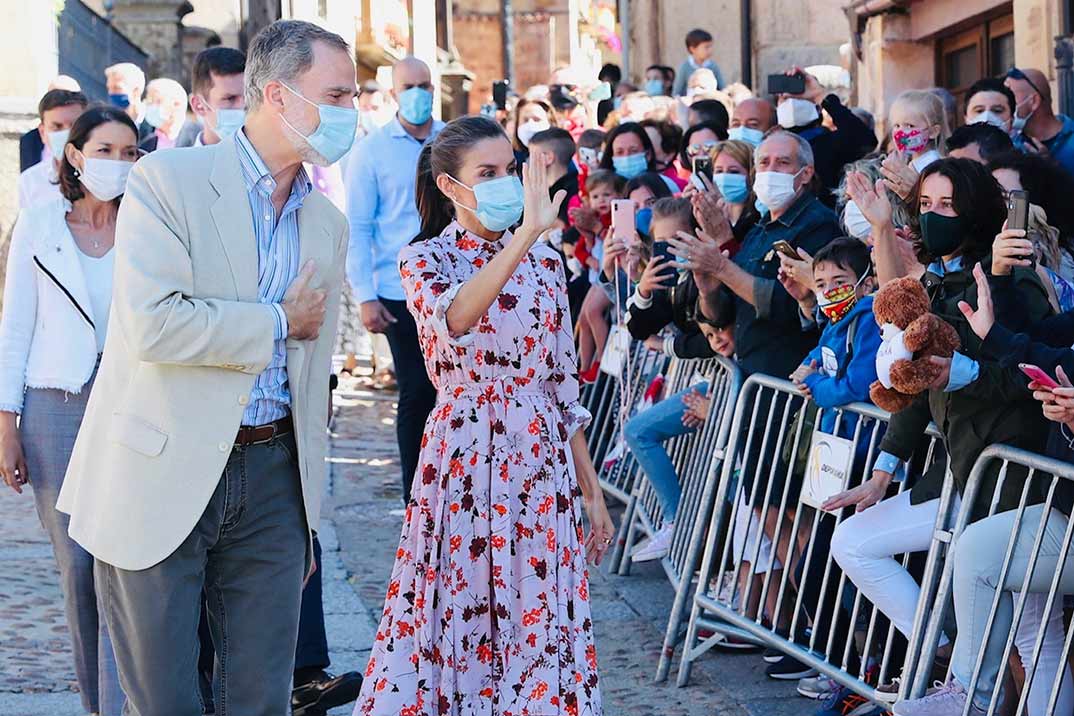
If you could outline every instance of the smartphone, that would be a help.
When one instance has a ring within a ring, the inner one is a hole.
[[[507,105],[508,88],[509,84],[507,80],[499,80],[494,82],[492,86],[493,94],[493,102],[499,110],[505,110]]]
[[[1021,363],[1018,366],[1021,371],[1032,380],[1047,388],[1052,389],[1060,387],[1058,383],[1040,368],[1034,365]]]
[[[654,260],[659,259],[663,259],[667,261],[676,261],[675,257],[670,252],[668,241],[654,241],[652,251],[652,256]]]
[[[1008,207],[1007,226],[1008,229],[1025,230],[1028,228],[1028,208],[1029,204],[1028,193],[1023,190],[1010,190],[1008,194],[1007,209]],[[1028,259],[1035,265],[1035,255],[1031,254],[1022,257]]]
[[[611,216],[612,238],[629,243],[634,240],[635,230],[635,202],[628,199],[616,199],[611,201]]]
[[[497,108],[494,103],[487,103],[481,105],[480,110],[480,114],[483,116],[495,119],[496,118]]]
[[[779,74],[769,74],[767,80],[767,87],[768,93],[772,95],[787,94],[791,95],[802,94],[805,90],[805,77],[800,74],[791,75]]]
[[[787,257],[801,262],[802,258],[798,253],[796,249],[787,241],[778,241],[773,244],[773,249],[779,253]]]
[[[706,154],[692,157],[692,169],[694,174],[704,175],[711,184],[713,177],[713,165],[712,158]]]

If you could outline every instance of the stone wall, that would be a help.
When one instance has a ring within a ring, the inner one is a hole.
[[[691,0],[662,0],[658,4],[647,0],[631,0],[630,5],[631,79],[637,83],[648,65],[656,63],[669,65],[677,69],[686,58],[685,34],[693,28],[707,29],[714,37],[714,57],[728,83],[742,81],[751,84],[750,78],[742,78],[741,55],[741,20],[739,0],[712,0],[702,3]],[[763,92],[767,74],[781,72],[791,65],[839,64],[839,46],[847,41],[848,31],[841,0],[816,0],[806,3],[790,3],[785,0],[753,0],[751,38],[753,69],[752,86]]]

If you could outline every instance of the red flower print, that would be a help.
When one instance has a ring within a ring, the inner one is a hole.
[[[507,508],[502,504],[498,503],[493,505],[493,509],[501,516],[505,515],[507,512]]]
[[[586,649],[585,656],[587,662],[592,669],[597,669],[596,653],[594,644],[589,644]]]
[[[536,436],[540,434],[541,428],[541,420],[539,417],[535,417],[528,425],[528,432],[532,435]]]
[[[578,589],[578,593],[580,598],[584,601],[588,601],[588,594],[587,583],[586,581],[582,581]]]
[[[550,528],[546,530],[546,542],[549,552],[554,553],[556,550],[556,538],[554,529]]]
[[[375,687],[377,691],[382,691],[387,685],[387,679],[381,677],[376,683]]]
[[[486,687],[480,691],[480,696],[487,698],[491,698],[493,694],[493,689],[490,687]]]
[[[511,311],[518,305],[518,297],[514,295],[505,293],[501,293],[498,298],[498,304],[501,310],[506,311]]]
[[[483,663],[490,663],[492,659],[492,649],[487,643],[481,643],[477,649],[477,659]]]
[[[397,621],[397,630],[398,638],[402,638],[414,634],[414,628],[409,622],[403,621]]]
[[[462,535],[453,535],[450,539],[450,550],[452,553],[457,551],[461,547],[462,541]]]
[[[461,476],[464,472],[464,467],[461,461],[456,458],[452,458],[449,462],[449,470],[451,475],[456,477]]]
[[[435,467],[431,465],[427,465],[423,468],[422,477],[423,484],[428,485],[432,484],[435,480],[437,476],[437,472]]]
[[[501,550],[505,546],[506,542],[505,538],[499,535],[493,535],[491,538],[491,543],[494,549]]]
[[[531,700],[541,700],[547,692],[549,686],[544,682],[538,682],[534,687],[530,695]]]
[[[527,635],[526,641],[531,648],[535,648],[536,644],[536,634],[532,632]]]
[[[546,560],[535,557],[531,557],[529,561],[530,565],[534,568],[535,574],[539,579],[545,579],[547,575],[547,564]]]
[[[399,591],[399,585],[398,581],[394,581],[389,584],[387,595],[387,599],[392,599],[398,595]]]
[[[524,613],[522,620],[522,625],[525,627],[534,626],[539,622],[542,611],[542,608],[538,607]]]

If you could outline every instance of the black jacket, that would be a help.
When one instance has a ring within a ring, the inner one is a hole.
[[[667,289],[653,292],[650,306],[640,309],[636,303],[636,297],[629,302],[626,325],[632,337],[637,340],[642,341],[658,333],[669,324],[674,324],[680,333],[675,337],[673,351],[676,358],[709,358],[714,356],[706,338],[701,332],[697,322],[697,314],[699,293],[691,272],[684,272],[679,275],[677,284]]]
[[[858,160],[870,153],[877,145],[876,135],[833,94],[829,94],[821,103],[821,108],[827,111],[836,127],[836,131],[830,131],[817,123],[795,131],[808,140],[813,150],[816,173],[827,190],[838,189],[845,165]],[[829,206],[834,205],[834,196],[829,191],[820,197]]]
[[[19,141],[20,165],[20,173],[41,161],[44,148],[44,145],[40,137],[39,131],[35,128],[21,135]]]
[[[734,263],[754,277],[755,306],[738,297],[725,287],[720,289],[724,296],[723,306],[732,306],[737,360],[746,375],[758,373],[782,377],[794,371],[808,352],[817,344],[818,336],[815,325],[803,326],[797,301],[789,295],[777,279],[780,262],[772,243],[782,240],[804,249],[811,255],[842,233],[834,213],[808,192],[797,199],[777,221],[767,212],[750,231],[733,259]],[[708,315],[723,322],[727,317],[716,303],[717,296],[706,296]]]
[[[910,407],[892,416],[889,427],[879,448],[904,460],[909,460],[931,419],[936,424],[945,441],[953,477],[962,493],[975,462],[985,447],[1000,443],[1035,452],[1044,449],[1047,428],[1039,407],[1027,388],[1028,382],[1017,368],[989,360],[980,340],[973,332],[958,308],[959,300],[977,306],[976,284],[970,270],[949,271],[942,277],[928,270],[922,280],[932,300],[932,312],[950,323],[958,333],[961,343],[960,353],[979,363],[978,379],[958,391],[931,390],[920,395]],[[1013,280],[1021,309],[1031,321],[1040,321],[1052,313],[1046,291],[1034,271],[1019,270]],[[1011,465],[999,495],[998,512],[1018,506],[1027,472]],[[942,466],[936,465],[911,490],[911,503],[918,504],[939,497],[944,477]],[[995,463],[983,478],[971,515],[974,521],[986,516],[998,483],[999,464]],[[1036,485],[1030,496],[1030,504],[1043,501],[1043,494]]]

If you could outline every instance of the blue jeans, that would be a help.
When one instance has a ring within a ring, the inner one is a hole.
[[[705,381],[667,398],[629,420],[625,426],[624,435],[627,444],[656,492],[662,508],[665,523],[674,521],[678,506],[681,490],[674,466],[662,443],[672,438],[693,432],[693,428],[686,427],[682,421],[686,408],[682,398],[688,392],[696,391],[703,395],[707,393],[708,385]]]

